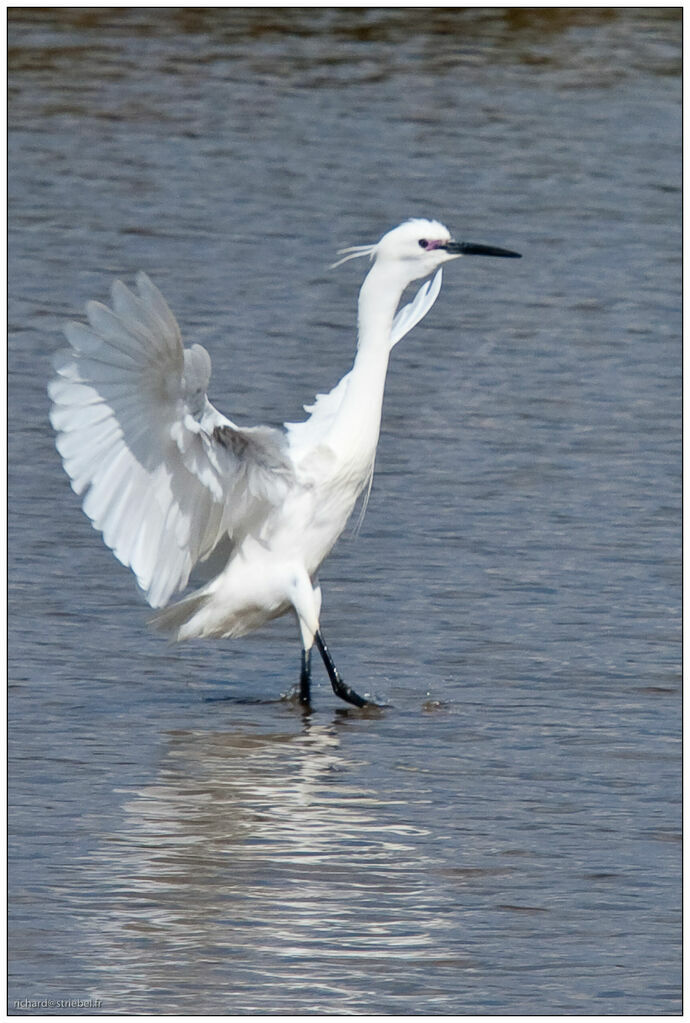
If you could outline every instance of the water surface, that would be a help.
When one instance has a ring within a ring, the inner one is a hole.
[[[680,10],[274,10],[210,9],[14,10],[10,17],[10,393],[10,1000],[95,999],[104,1013],[626,1014],[680,1011]],[[381,715],[364,715],[336,702],[323,672],[316,672],[313,714],[278,698],[297,681],[300,647],[289,619],[243,641],[173,648],[146,628],[147,610],[130,577],[90,529],[59,465],[47,417],[46,386],[63,319],[144,268],[167,295],[188,340],[205,343],[213,356],[212,401],[241,423],[294,421],[315,392],[331,387],[351,363],[360,264],[327,271],[337,247],[370,241],[409,215],[436,216],[463,238],[517,249],[522,261],[465,260],[449,267],[435,310],[393,353],[373,494],[359,539],[342,541],[323,569],[324,632],[347,681],[391,705]]]

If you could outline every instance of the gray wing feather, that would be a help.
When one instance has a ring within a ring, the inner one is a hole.
[[[64,330],[71,346],[55,356],[56,377],[50,382],[51,421],[57,433],[57,446],[74,490],[83,497],[83,509],[120,561],[131,567],[151,606],[160,607],[185,586],[195,563],[211,554],[218,544],[256,525],[271,507],[283,500],[292,479],[292,467],[283,433],[265,428],[242,430],[216,410],[206,396],[211,370],[211,358],[200,344],[184,350],[178,324],[161,294],[145,274],[138,274],[136,294],[117,281],[112,288],[112,309],[93,301],[86,306],[88,324],[69,323]]]

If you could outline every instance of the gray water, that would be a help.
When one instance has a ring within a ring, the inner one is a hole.
[[[570,1014],[672,1013],[680,1011],[680,9],[204,9],[10,10],[9,495],[10,1010],[35,1013]],[[360,537],[343,539],[322,570],[324,632],[346,681],[389,705],[383,713],[362,713],[335,700],[323,670],[316,670],[313,714],[279,698],[297,682],[300,643],[288,618],[243,641],[173,647],[147,629],[147,605],[83,515],[60,466],[47,417],[46,387],[63,320],[144,268],[169,298],[187,340],[206,344],[214,361],[211,398],[226,414],[247,425],[298,419],[302,403],[335,383],[351,364],[361,263],[327,270],[339,246],[368,242],[410,215],[438,217],[461,238],[517,249],[522,261],[466,259],[447,267],[442,295],[430,315],[393,353],[373,492]]]

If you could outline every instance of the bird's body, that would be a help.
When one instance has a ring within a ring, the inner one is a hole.
[[[297,615],[302,641],[301,699],[309,702],[310,650],[316,640],[337,694],[360,706],[367,703],[341,681],[320,634],[321,593],[315,575],[345,527],[360,494],[371,481],[379,434],[385,381],[391,349],[432,307],[441,286],[440,264],[461,254],[516,255],[507,251],[452,241],[446,228],[433,221],[409,221],[385,235],[378,244],[354,250],[346,258],[367,254],[375,261],[360,291],[357,353],[351,370],[330,393],[318,397],[306,422],[287,424],[284,431],[263,427],[242,429],[220,414],[206,398],[211,369],[209,356],[199,344],[184,350],[177,323],[161,295],[144,274],[138,275],[136,295],[117,282],[113,288],[113,310],[94,302],[87,304],[88,327],[73,322],[65,328],[71,347],[56,356],[57,377],[50,385],[52,423],[58,434],[57,446],[77,494],[87,490],[83,509],[122,563],[131,566],[151,606],[161,609],[153,621],[176,639],[238,637],[291,610]],[[195,565],[211,576],[210,581],[178,602],[165,608],[173,594],[186,586]],[[402,293],[411,281],[437,272],[433,282],[423,285],[414,301],[395,315]]]

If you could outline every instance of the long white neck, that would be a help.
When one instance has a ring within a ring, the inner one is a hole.
[[[376,262],[373,266],[363,282],[359,295],[358,308],[358,353],[369,350],[389,353],[392,323],[404,288],[408,282],[404,280],[385,265]]]
[[[390,267],[376,262],[365,279],[360,291],[358,309],[358,345],[355,360],[349,376],[347,389],[327,441],[343,463],[349,463],[353,474],[362,473],[362,486],[369,476],[378,441],[385,382],[391,346],[391,332],[394,316],[403,291],[408,282]]]

